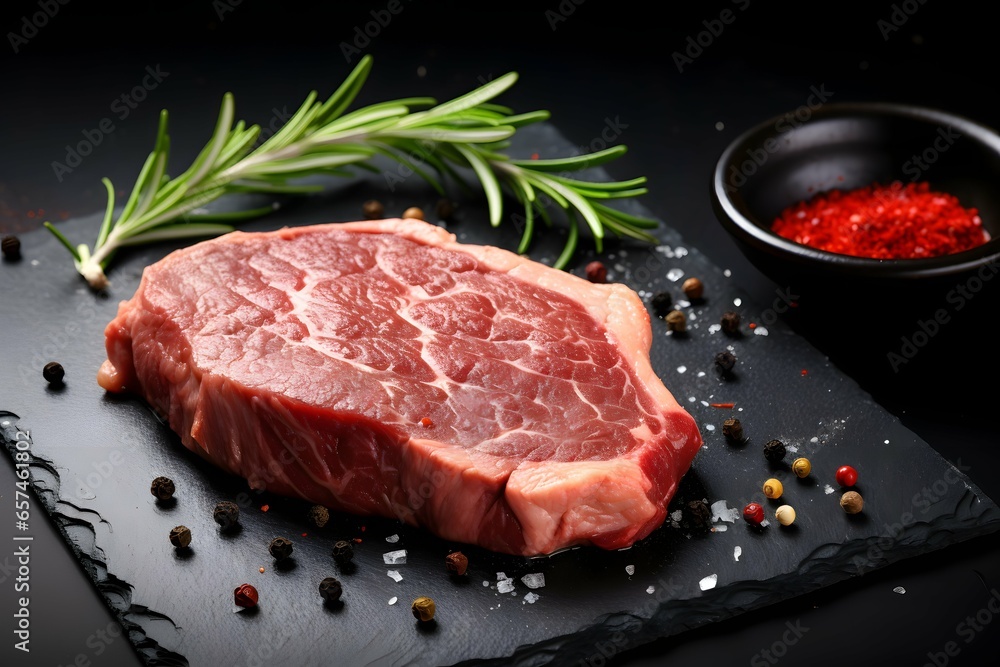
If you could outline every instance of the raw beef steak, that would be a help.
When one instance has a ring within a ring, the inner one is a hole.
[[[651,333],[648,314],[638,296],[622,284],[599,285],[497,248],[459,244],[447,231],[418,220],[386,220],[283,229],[268,233],[233,233],[175,252],[145,270],[138,290],[106,328],[107,360],[98,376],[107,391],[136,391],[165,417],[187,447],[257,487],[358,514],[378,514],[426,527],[441,537],[514,554],[537,555],[584,543],[610,549],[628,546],[663,523],[666,506],[702,443],[695,421],[672,397],[648,364]]]

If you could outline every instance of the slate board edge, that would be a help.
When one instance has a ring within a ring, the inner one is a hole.
[[[133,587],[120,579],[107,569],[103,551],[97,543],[97,533],[92,523],[81,515],[92,514],[103,520],[97,512],[80,508],[61,497],[61,480],[55,465],[50,461],[32,454],[29,483],[37,499],[45,509],[56,528],[100,594],[106,605],[128,634],[130,644],[145,664],[153,666],[186,667],[190,664],[185,657],[161,646],[147,634],[140,623],[133,619],[147,617],[174,622],[165,615],[140,605],[134,605],[131,601]],[[0,408],[0,416],[12,418],[11,425],[0,428],[5,448],[14,460],[17,433],[24,433],[31,443],[30,429],[20,427],[20,416]],[[93,535],[93,553],[86,552],[68,532],[70,526],[82,527]],[[37,470],[43,471],[52,480],[41,485]]]
[[[1000,530],[1000,510],[970,479],[952,514],[941,514],[931,522],[913,524],[892,538],[892,544],[878,548],[879,556],[871,559],[863,555],[884,536],[821,545],[806,560],[809,565],[803,571],[817,574],[809,586],[794,588],[786,584],[787,574],[760,581],[744,581],[714,589],[699,597],[682,600],[671,599],[659,604],[653,618],[645,618],[629,613],[606,614],[589,626],[580,628],[574,633],[519,647],[511,655],[488,658],[474,658],[453,663],[453,667],[514,665],[520,667],[539,667],[546,665],[590,663],[591,659],[612,655],[681,633],[685,630],[728,619],[818,590],[919,554],[932,552]],[[132,586],[108,571],[93,525],[83,514],[92,514],[102,520],[97,512],[80,508],[60,497],[61,481],[54,465],[43,458],[32,456],[30,483],[36,495],[111,611],[128,633],[133,648],[145,664],[153,666],[186,667],[190,664],[184,656],[164,648],[146,634],[140,623],[132,619],[146,617],[174,622],[163,614],[131,602]],[[17,432],[31,433],[19,427],[20,418],[12,412],[0,410],[0,414],[17,420],[0,430],[6,448],[13,458]],[[85,552],[66,530],[70,526],[83,527],[95,536],[93,553]],[[858,568],[846,569],[835,564],[846,562],[845,553]],[[977,499],[985,500],[983,512],[977,514],[973,509]],[[52,480],[43,484],[35,470],[43,471]],[[928,550],[928,536],[940,536]],[[665,621],[670,629],[666,634],[658,629]],[[747,603],[733,603],[741,597],[753,598]]]
[[[495,659],[459,661],[450,667],[494,666],[541,667],[546,665],[593,664],[660,639],[668,638],[690,629],[733,618],[745,613],[804,595],[885,567],[893,563],[987,535],[1000,530],[1000,509],[976,486],[970,483],[958,502],[954,513],[940,515],[931,522],[913,524],[891,539],[892,545],[878,547],[879,557],[869,558],[864,555],[884,537],[879,536],[837,544],[831,543],[818,547],[813,554],[826,553],[824,557],[809,556],[803,561],[810,566],[804,570],[817,575],[810,586],[794,588],[785,585],[787,574],[760,581],[744,581],[714,589],[699,597],[660,604],[653,618],[645,618],[629,613],[606,614],[600,621],[571,635],[560,636],[544,642],[518,647],[512,655]],[[984,501],[985,510],[979,514],[972,512],[976,499]],[[846,570],[836,564],[845,562],[845,553],[856,566]],[[657,629],[665,619],[671,629],[665,633]],[[940,536],[929,550],[927,536]],[[754,598],[748,603],[735,603],[741,596]]]

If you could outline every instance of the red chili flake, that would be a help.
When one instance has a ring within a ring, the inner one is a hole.
[[[834,253],[880,259],[906,259],[932,257],[956,253],[982,245],[990,239],[976,208],[964,208],[954,195],[931,190],[928,182],[902,184],[896,181],[888,185],[875,184],[848,191],[836,189],[816,195],[784,210],[772,225],[772,230],[779,235],[798,243]]]
[[[266,513],[269,509],[269,505],[267,504],[265,504],[260,507],[260,509],[261,511]]]
[[[362,539],[360,538],[353,538],[353,542],[357,544],[358,544],[362,543]]]
[[[365,532],[366,530],[366,526],[364,525],[363,524],[360,528],[361,532]]]
[[[807,376],[808,374],[808,370],[806,369],[802,369],[801,371],[801,375],[803,376]]]
[[[434,425],[432,420],[428,417],[423,417],[425,418],[421,418],[420,423],[423,427],[428,428],[432,427]]]
[[[536,152],[531,154],[531,159],[534,160],[538,160],[539,158],[539,154]]]
[[[751,330],[755,329],[757,325],[755,323],[751,322],[748,326]]]
[[[726,403],[711,403],[710,406],[717,408],[724,408],[731,409],[735,407],[735,403],[730,402]]]
[[[34,218],[35,216],[35,211],[31,210],[30,209],[27,213],[27,217],[30,218]]]
[[[304,533],[301,533],[302,538],[303,537],[307,537],[308,534],[306,532],[302,532]]]

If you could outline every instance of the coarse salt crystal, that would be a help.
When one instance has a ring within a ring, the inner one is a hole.
[[[696,401],[697,400],[696,397],[692,396],[690,396],[689,398],[688,396],[688,401],[692,403]]]
[[[398,534],[394,534],[385,538],[386,542],[390,543],[394,543],[398,542],[399,538]]]
[[[407,554],[406,550],[399,550],[395,551],[389,552],[383,554],[384,563],[388,565],[393,565],[406,564],[406,558]]]
[[[709,407],[710,403],[709,402],[705,400],[701,400],[700,403],[705,407]]]
[[[541,597],[537,594],[532,592],[528,592],[524,597],[524,602],[527,602],[529,604],[533,604]]]
[[[687,369],[687,367],[683,365],[677,367],[677,372],[681,374],[685,373]]]
[[[703,371],[699,371],[696,376],[700,378],[705,376],[707,374]]]
[[[826,495],[832,494],[836,491],[835,490],[831,485],[827,484],[824,488],[824,491]]]
[[[633,575],[635,571],[635,566],[631,564],[625,567],[625,569],[628,575]]]
[[[714,334],[721,330],[721,324],[716,323],[709,326],[709,330],[708,328],[710,334]]]
[[[734,306],[738,307],[742,305],[742,300],[739,298],[734,298],[733,302]]]
[[[388,604],[391,605],[395,605],[398,600],[398,598],[397,597],[393,597],[389,599]]]
[[[719,524],[718,526],[714,526],[712,529],[713,532],[725,532],[728,530],[728,526],[724,524]]]
[[[676,510],[670,513],[670,518],[674,521],[681,521],[683,514],[683,510]]]
[[[528,588],[533,589],[541,588],[545,586],[545,578],[543,573],[530,573],[523,576],[521,580]]]
[[[758,325],[754,330],[754,334],[760,336],[767,336],[769,332],[766,327],[760,326]]]
[[[506,573],[502,572],[498,572],[496,573],[497,577],[497,581],[501,581],[507,579],[508,579]]]
[[[490,585],[489,581],[485,580],[482,582],[484,587],[489,587]]]
[[[905,594],[906,592],[905,588],[901,586],[898,586],[893,588],[893,592],[899,594]]]
[[[387,570],[387,576],[388,576],[398,583],[403,579],[402,575],[398,571],[394,570]]]
[[[655,586],[651,585],[646,589],[647,594],[653,594],[655,590]]]
[[[742,553],[742,549],[739,545],[734,548],[734,559],[737,563],[738,562]]]
[[[669,280],[673,282],[677,282],[684,274],[683,270],[676,268],[671,268],[666,275]]]
[[[700,580],[699,586],[702,591],[710,590],[716,586],[718,578],[717,574],[712,574]]]
[[[729,277],[731,277],[732,273],[730,269],[726,269],[723,271],[723,275],[728,278]]]
[[[726,500],[722,499],[711,504],[712,522],[723,521],[733,523],[738,519],[740,513],[737,508],[731,508],[727,507]]]
[[[502,594],[510,593],[510,592],[514,591],[515,585],[513,579],[508,578],[498,582],[497,587],[497,591]]]
[[[710,432],[715,430],[715,426],[712,424],[705,424],[704,427],[707,431],[711,431]]]

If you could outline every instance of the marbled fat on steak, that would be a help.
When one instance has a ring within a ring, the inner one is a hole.
[[[696,423],[663,386],[648,363],[651,334],[648,314],[635,292],[620,284],[595,284],[495,247],[463,245],[441,228],[416,220],[386,220],[292,228],[266,233],[232,233],[173,253],[145,270],[138,290],[106,328],[107,360],[98,376],[105,390],[137,392],[167,419],[186,447],[259,488],[354,513],[396,517],[447,539],[514,554],[537,555],[584,543],[610,549],[628,546],[663,523],[667,504],[702,443]]]

